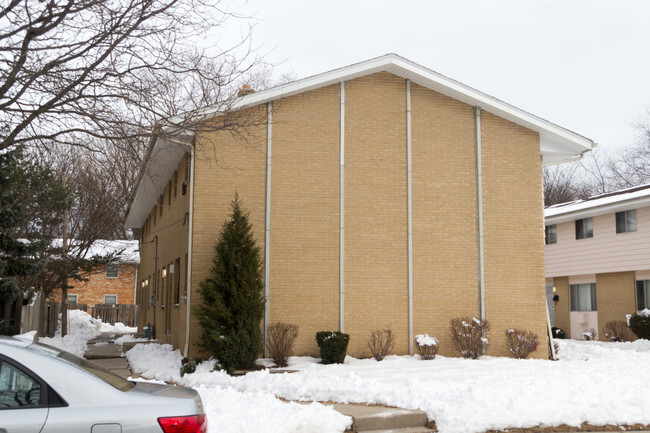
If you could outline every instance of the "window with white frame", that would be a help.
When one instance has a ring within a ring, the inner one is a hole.
[[[546,226],[545,231],[545,243],[546,245],[553,244],[557,243],[557,227],[554,223],[553,225],[550,225]]]
[[[628,211],[616,212],[616,234],[622,233],[635,232],[637,231],[637,225],[636,210],[626,210]]]
[[[589,218],[580,219],[575,221],[575,227],[576,239],[580,239],[593,238],[593,218],[589,217]]]
[[[116,305],[117,303],[117,295],[104,295],[104,304]]]
[[[76,304],[78,301],[78,295],[76,294],[69,294],[68,297],[68,304]]]
[[[597,311],[596,292],[596,283],[586,283],[584,284],[574,284],[570,285],[571,311]]]
[[[106,265],[105,272],[105,277],[111,279],[120,277],[119,276],[119,264],[115,263],[109,263]]]
[[[637,280],[636,283],[637,307],[637,310],[642,310],[650,308],[650,280]]]

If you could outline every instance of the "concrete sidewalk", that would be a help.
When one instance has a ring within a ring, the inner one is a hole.
[[[124,356],[122,345],[114,343],[115,336],[107,336],[103,334],[97,338],[89,341],[84,357],[85,358],[104,368],[125,378],[133,376],[127,360]]]

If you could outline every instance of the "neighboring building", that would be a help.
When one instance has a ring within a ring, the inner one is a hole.
[[[118,261],[113,262],[99,268],[93,273],[85,277],[90,281],[84,282],[74,281],[70,284],[75,286],[68,290],[68,299],[70,303],[86,304],[90,307],[96,304],[135,304],[135,290],[139,260],[138,241],[130,241],[124,240],[110,241],[100,240],[95,242],[89,251],[87,256],[100,255],[122,252]]]
[[[264,256],[266,309],[263,327],[279,321],[297,324],[300,332],[294,353],[318,355],[314,334],[322,330],[343,330],[351,335],[349,353],[354,356],[368,356],[367,342],[372,330],[390,327],[396,337],[395,353],[411,353],[414,336],[420,333],[435,335],[441,342],[441,354],[454,355],[449,330],[449,319],[462,316],[485,316],[491,323],[489,354],[506,355],[505,330],[515,327],[538,333],[541,348],[533,356],[546,357],[546,313],[544,289],[542,165],[571,160],[592,149],[592,141],[400,57],[391,54],[256,93],[243,94],[231,103],[239,118],[264,119],[244,132],[246,137],[226,131],[210,131],[208,121],[221,122],[218,106],[204,111],[205,117],[192,136],[153,139],[129,206],[126,225],[141,232],[141,264],[138,288],[139,326],[155,322],[157,339],[167,339],[186,356],[194,356],[201,330],[191,308],[202,301],[196,288],[210,274],[216,241],[236,191],[249,216]]]
[[[606,340],[603,329],[607,321],[626,320],[626,314],[650,307],[650,184],[581,200],[555,205],[545,209],[546,238],[545,261],[548,294],[551,299],[555,295],[554,316],[555,326],[562,328],[572,338],[581,339],[584,329],[596,329],[600,340]]]

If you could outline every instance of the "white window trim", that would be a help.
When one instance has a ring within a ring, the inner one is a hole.
[[[105,278],[110,279],[115,279],[119,278],[119,263],[107,263],[105,267]],[[115,276],[109,276],[109,266],[115,266],[117,271]]]
[[[118,303],[118,295],[116,294],[110,294],[106,295],[105,293],[104,298],[104,304],[112,304],[114,303],[111,303],[107,302],[106,298],[107,296],[111,297],[114,296],[115,298],[115,302],[114,304],[117,305]]]

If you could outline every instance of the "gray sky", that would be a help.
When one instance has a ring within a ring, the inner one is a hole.
[[[650,0],[485,0],[375,1],[333,0],[325,1],[250,0],[237,10],[256,17],[258,23],[253,30],[253,42],[269,62],[276,64],[274,76],[290,71],[299,79],[392,52],[596,141],[602,148],[619,149],[634,142],[634,132],[630,124],[645,114],[650,105]]]

